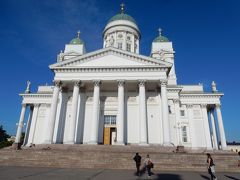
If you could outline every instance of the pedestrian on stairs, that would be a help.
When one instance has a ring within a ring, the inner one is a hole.
[[[136,163],[137,175],[140,176],[140,171],[141,161],[141,157],[138,152],[137,154],[136,152],[136,154],[133,159],[134,159],[135,163]]]
[[[210,154],[208,152],[207,155],[207,162],[208,172],[211,176],[211,180],[217,180],[217,177],[215,175],[215,163],[214,165],[213,160]]]
[[[147,155],[144,162],[146,170],[147,170],[148,176],[149,178],[151,176],[152,172],[151,173],[151,168],[153,168],[153,163],[149,155],[147,153]]]

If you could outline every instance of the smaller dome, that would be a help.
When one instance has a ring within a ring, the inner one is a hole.
[[[84,44],[83,40],[80,39],[80,31],[77,32],[77,37],[71,40],[69,44],[73,44],[78,45],[76,44],[80,45],[78,44]]]
[[[159,27],[158,32],[159,30],[159,36],[155,38],[153,42],[169,42],[169,39],[167,37],[163,36],[162,35],[162,31]]]
[[[75,38],[71,40],[69,44],[84,44],[84,43],[81,39],[77,38]]]

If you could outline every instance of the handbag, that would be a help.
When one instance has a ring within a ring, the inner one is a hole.
[[[215,173],[215,165],[211,166],[210,165],[210,169],[212,173]]]

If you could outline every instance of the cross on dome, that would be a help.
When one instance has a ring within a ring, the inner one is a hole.
[[[80,36],[80,32],[81,33],[79,29],[77,33],[77,37],[79,40]]]
[[[120,6],[121,6],[121,13],[123,14],[124,13],[124,9],[125,5],[123,2]]]
[[[158,29],[159,35],[160,37],[162,34],[162,29],[160,28]]]

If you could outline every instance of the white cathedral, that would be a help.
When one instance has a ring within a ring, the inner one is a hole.
[[[221,105],[220,98],[224,95],[217,91],[216,84],[212,82],[212,92],[205,92],[202,84],[192,85],[185,85],[177,84],[174,61],[174,53],[172,42],[159,31],[159,35],[153,40],[150,57],[139,54],[141,34],[136,22],[133,18],[124,12],[124,8],[122,5],[121,12],[110,19],[103,31],[103,49],[86,53],[84,41],[80,39],[80,33],[65,46],[65,50],[57,56],[57,62],[49,66],[54,73],[54,86],[39,86],[36,93],[30,92],[30,81],[28,85],[26,91],[19,95],[23,98],[21,113],[17,131],[15,143],[19,143],[25,118],[27,122],[26,131],[24,142],[25,147],[34,144],[93,144],[116,145],[146,145],[175,146],[179,145],[193,149],[226,149],[226,141],[224,127],[221,112]]]

